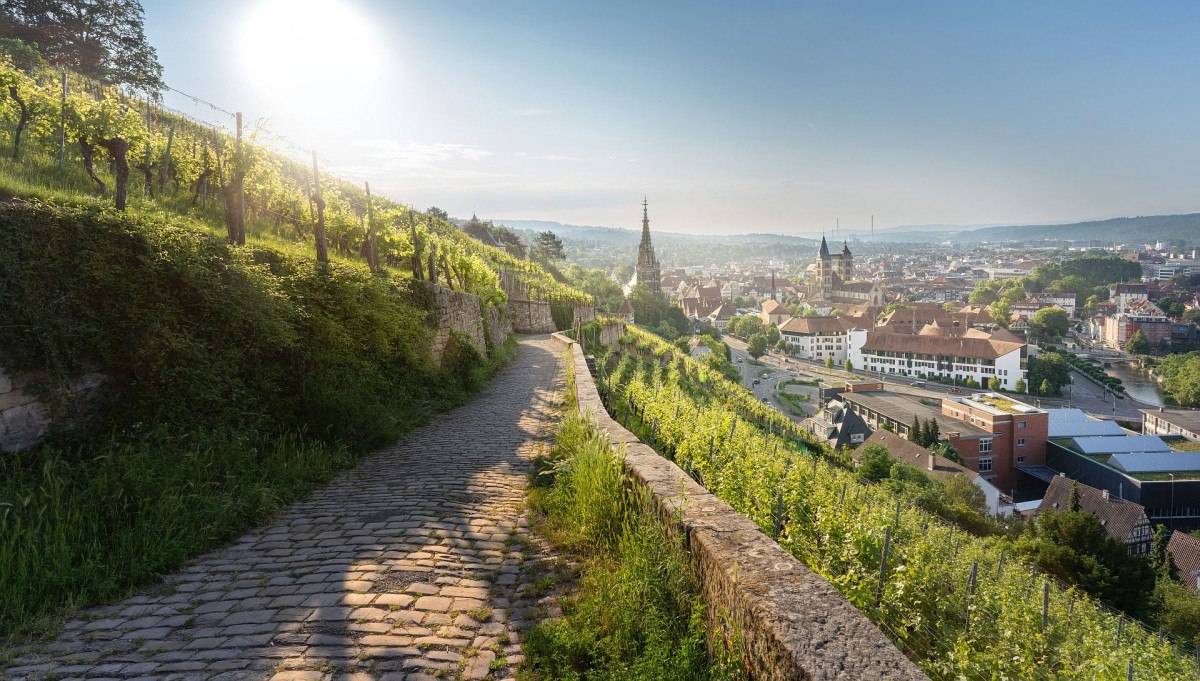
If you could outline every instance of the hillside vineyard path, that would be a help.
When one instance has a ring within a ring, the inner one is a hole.
[[[115,604],[84,610],[55,641],[19,650],[3,678],[327,680],[509,679],[521,662],[520,635],[525,626],[557,609],[551,598],[533,585],[552,568],[552,557],[531,534],[524,517],[527,479],[532,459],[550,444],[561,398],[560,358],[547,336],[523,337],[514,361],[468,404],[439,416],[392,447],[371,456],[277,517],[271,524],[248,532],[228,547],[200,557],[142,593]]]

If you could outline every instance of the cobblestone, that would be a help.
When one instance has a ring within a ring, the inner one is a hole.
[[[438,416],[392,447],[372,455],[266,525],[250,531],[223,548],[193,560],[147,591],[118,603],[86,609],[65,625],[57,640],[16,648],[9,667],[0,671],[4,679],[136,678],[307,681],[455,678],[504,680],[514,678],[521,656],[513,654],[523,616],[540,604],[522,593],[545,568],[546,548],[529,530],[524,514],[526,478],[532,459],[544,450],[556,424],[561,385],[559,356],[547,336],[522,338],[515,361],[467,405]]]

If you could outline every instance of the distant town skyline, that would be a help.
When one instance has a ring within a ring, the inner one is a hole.
[[[1200,49],[1194,38],[1200,7],[1191,3],[862,3],[746,4],[517,2],[500,4],[334,0],[216,0],[204,3],[145,0],[146,29],[173,88],[259,122],[298,150],[316,148],[330,172],[371,182],[376,191],[423,208],[434,204],[457,216],[479,215],[638,229],[642,195],[649,195],[651,229],[702,234],[758,232],[805,234],[867,228],[873,213],[877,229],[924,224],[1031,224],[1198,211],[1194,159],[1200,155],[1196,78]],[[165,102],[179,111],[226,125],[226,114],[169,91]]]

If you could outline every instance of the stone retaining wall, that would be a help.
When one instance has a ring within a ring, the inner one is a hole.
[[[626,447],[625,469],[637,482],[649,488],[657,504],[683,534],[700,578],[703,597],[712,613],[731,618],[737,624],[752,676],[757,679],[850,679],[927,680],[926,676],[864,615],[842,597],[831,584],[816,575],[759,530],[753,522],[710,493],[679,468],[639,440],[607,414],[579,346],[561,334],[554,334],[557,344],[571,349],[579,412],[588,414],[609,439]]]
[[[488,336],[494,345],[502,344],[512,330],[512,324],[507,315],[495,308],[489,307],[481,314],[480,299],[472,294],[452,290],[433,284],[424,283],[433,291],[435,308],[437,313],[436,332],[432,348],[432,353],[435,363],[439,364],[450,337],[451,331],[457,331],[465,335],[476,350],[486,356],[488,351],[485,335],[485,325]]]
[[[511,320],[502,310],[492,306],[488,306],[485,311],[485,316],[483,321],[489,338],[494,346],[502,345],[513,330]]]
[[[551,311],[550,304],[544,301],[510,299],[507,304],[508,315],[512,322],[512,329],[519,333],[553,333],[556,329]]]
[[[46,404],[28,390],[26,381],[19,377],[12,376],[0,367],[0,452],[14,452],[29,448],[39,443],[47,435],[55,420]],[[104,375],[97,373],[89,373],[69,384],[68,392],[73,401],[83,398],[94,392],[104,381]],[[60,416],[61,423],[67,423],[71,419]]]
[[[617,344],[618,340],[626,334],[626,325],[623,321],[619,323],[603,325],[601,329],[599,343],[607,348]]]

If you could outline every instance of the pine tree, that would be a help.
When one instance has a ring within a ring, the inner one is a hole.
[[[940,428],[936,419],[930,419],[927,421],[928,431],[928,441],[926,446],[932,446],[936,444],[940,441]]]
[[[1072,512],[1079,512],[1082,510],[1081,503],[1081,498],[1077,482],[1073,482],[1068,502],[1068,510]]]
[[[922,444],[923,438],[921,427],[918,417],[914,415],[912,424],[909,429],[908,438],[912,443]]]

